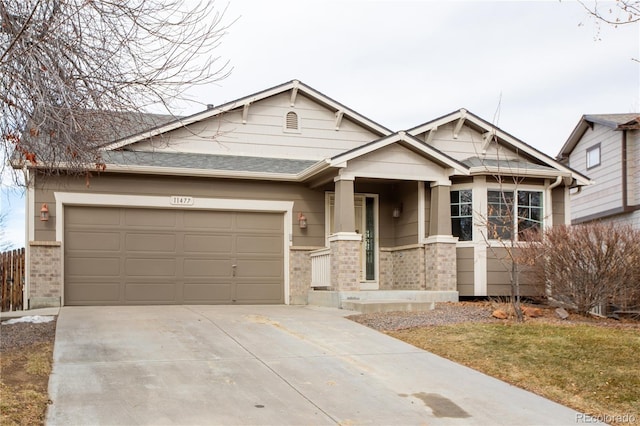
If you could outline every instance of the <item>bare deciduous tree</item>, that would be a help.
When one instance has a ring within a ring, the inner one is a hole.
[[[592,17],[601,22],[615,26],[640,22],[640,1],[636,0],[615,0],[614,2],[608,1],[603,4],[597,1],[590,2],[578,1],[588,13]]]
[[[37,163],[45,172],[54,173],[61,167],[74,172],[83,172],[103,167],[98,146],[114,139],[169,121],[171,117],[145,114],[148,107],[161,105],[168,111],[172,101],[182,98],[186,90],[196,85],[218,81],[229,75],[228,63],[213,55],[228,27],[223,22],[225,9],[218,11],[212,2],[200,3],[190,6],[183,0],[133,0],[129,1],[89,0],[3,0],[0,4],[0,135],[4,157]]]

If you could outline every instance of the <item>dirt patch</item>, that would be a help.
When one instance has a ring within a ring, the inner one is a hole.
[[[380,331],[394,331],[418,327],[450,325],[465,323],[508,323],[514,321],[509,304],[486,301],[472,302],[459,302],[437,303],[434,310],[419,312],[394,312],[363,314],[348,316],[349,319]],[[554,323],[566,325],[579,324],[586,324],[606,327],[621,328],[640,328],[640,320],[625,318],[618,320],[593,316],[584,316],[576,314],[570,314],[568,319],[563,320],[558,317],[554,307],[542,305],[525,305],[539,307],[542,315],[536,318],[525,317],[525,322],[533,322]],[[492,317],[492,312],[497,309],[501,309],[510,314],[508,319],[500,320]]]
[[[32,323],[0,324],[0,425],[43,425],[47,406],[50,402],[48,398],[48,383],[51,370],[56,321],[37,324]]]

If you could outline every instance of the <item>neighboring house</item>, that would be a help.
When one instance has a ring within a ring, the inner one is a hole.
[[[102,147],[106,171],[93,175],[87,187],[85,179],[62,174],[41,179],[35,166],[27,163],[31,178],[27,196],[28,268],[27,292],[31,308],[50,305],[319,303],[338,306],[346,299],[402,297],[418,300],[458,300],[459,296],[509,295],[509,268],[503,266],[504,246],[487,233],[487,223],[496,224],[506,219],[506,207],[513,206],[519,218],[509,218],[519,231],[567,223],[569,189],[590,183],[586,177],[463,109],[405,131],[393,132],[296,80],[113,142]],[[38,219],[42,205],[48,204],[49,221]],[[497,233],[509,240],[503,229]]]
[[[571,222],[575,224],[593,221],[599,221],[625,223],[640,228],[640,112],[626,114],[606,114],[584,115],[579,122],[560,151],[557,158],[572,169],[589,176],[595,183],[571,192]]]

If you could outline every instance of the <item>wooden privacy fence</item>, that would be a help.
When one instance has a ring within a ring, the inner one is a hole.
[[[1,294],[1,311],[23,310],[23,291],[25,275],[25,248],[2,252],[0,258]]]

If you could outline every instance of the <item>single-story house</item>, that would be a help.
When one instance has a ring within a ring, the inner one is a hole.
[[[463,108],[405,131],[392,131],[301,82],[296,80],[110,142],[101,147],[105,170],[86,180],[66,173],[40,178],[37,164],[13,163],[28,170],[27,213],[27,294],[30,308],[55,305],[195,304],[296,304],[317,303],[338,306],[345,300],[404,295],[417,300],[457,300],[462,296],[509,295],[510,269],[504,265],[505,244],[516,244],[521,231],[569,223],[569,189],[589,184],[589,179]],[[41,210],[48,209],[48,220],[41,220]],[[516,217],[508,217],[507,211],[517,211]]]

